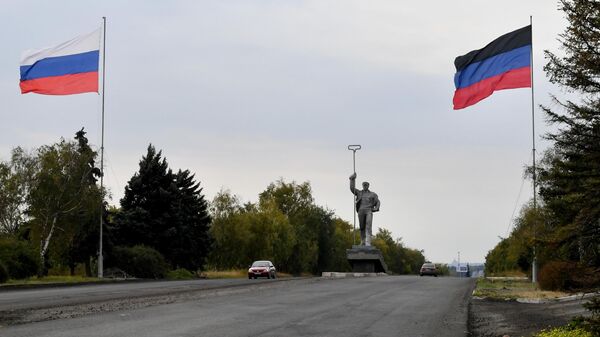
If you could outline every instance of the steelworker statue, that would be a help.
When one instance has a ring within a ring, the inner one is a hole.
[[[373,212],[378,212],[380,207],[380,202],[377,194],[369,190],[369,182],[362,182],[363,190],[359,190],[355,188],[356,173],[353,173],[350,177],[350,190],[355,196],[355,205],[359,220],[361,239],[360,246],[371,246]]]

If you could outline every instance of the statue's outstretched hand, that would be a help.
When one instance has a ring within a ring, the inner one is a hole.
[[[356,179],[357,175],[358,174],[354,173],[349,177],[351,180]]]

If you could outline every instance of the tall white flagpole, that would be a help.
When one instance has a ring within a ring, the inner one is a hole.
[[[534,234],[533,252],[532,271],[532,283],[537,283],[537,275],[538,271],[537,269],[536,240],[537,232],[536,234],[537,226],[537,185],[536,162],[535,132],[535,112],[534,89],[533,47],[533,29],[532,16],[530,16],[531,34],[531,46],[530,59],[531,63],[530,67],[531,71],[531,103],[532,125],[532,153],[533,171],[532,175],[533,181],[533,196],[534,218],[533,228]]]
[[[98,278],[103,278],[103,228],[104,198],[103,184],[104,172],[104,168],[103,164],[104,158],[104,132],[105,98],[105,55],[106,33],[106,17],[102,17],[103,21],[103,26],[102,59],[102,95],[101,112],[102,116],[101,129],[101,151],[100,155],[101,157],[100,168],[101,172],[100,183],[101,200],[100,207],[100,218],[99,241],[98,266]]]

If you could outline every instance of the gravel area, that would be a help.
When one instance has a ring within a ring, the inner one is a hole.
[[[525,336],[531,336],[532,334],[549,327],[554,327],[566,324],[574,317],[587,315],[588,311],[582,306],[587,300],[577,299],[566,301],[552,301],[545,303],[520,303],[516,301],[505,301],[473,298],[470,303],[469,318],[469,329],[471,336],[478,337],[497,337],[508,336],[512,337]]]

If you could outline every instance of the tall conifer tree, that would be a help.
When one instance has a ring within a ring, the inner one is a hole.
[[[207,204],[201,192],[200,184],[194,180],[194,175],[187,170],[174,173],[169,169],[166,159],[162,158],[162,151],[158,151],[150,144],[145,155],[139,163],[139,170],[130,180],[125,189],[125,194],[121,201],[121,210],[116,216],[116,231],[115,239],[119,244],[131,246],[138,244],[143,244],[158,250],[170,263],[174,268],[179,267],[190,269],[201,269],[210,248],[210,240],[208,234],[210,219],[207,210]]]
[[[539,174],[540,182],[540,193],[551,212],[553,221],[546,224],[550,229],[547,243],[553,246],[552,252],[560,254],[562,258],[577,260],[586,264],[600,265],[600,175],[600,5],[599,1],[581,0],[561,0],[561,8],[566,14],[568,25],[564,33],[559,38],[564,54],[560,56],[548,51],[544,52],[549,61],[545,68],[551,82],[558,84],[570,92],[578,94],[578,100],[555,101],[559,109],[544,108],[550,122],[559,126],[558,131],[547,136],[555,142],[553,148],[547,152]]]

